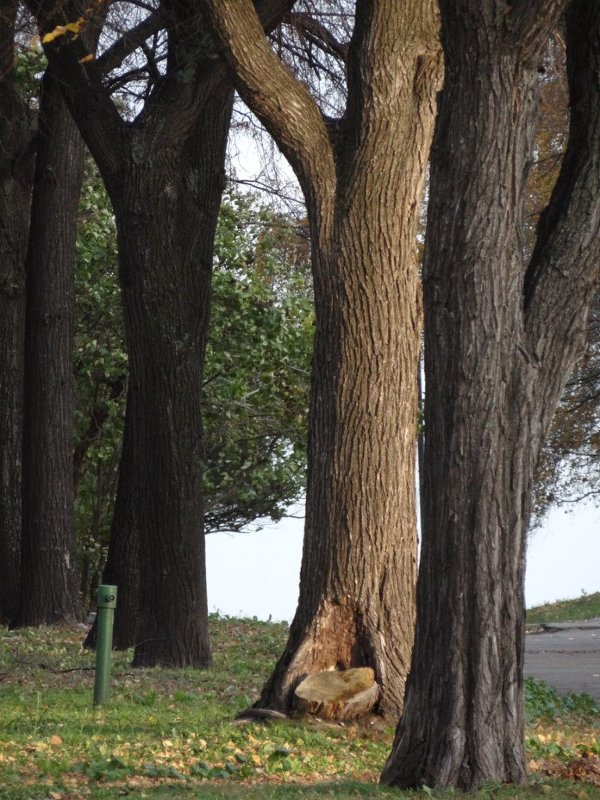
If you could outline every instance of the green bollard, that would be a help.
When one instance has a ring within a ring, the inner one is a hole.
[[[98,706],[106,703],[109,697],[114,611],[116,607],[117,587],[110,585],[101,585],[98,590],[97,595],[98,616],[97,621],[96,662],[94,694],[94,705]]]

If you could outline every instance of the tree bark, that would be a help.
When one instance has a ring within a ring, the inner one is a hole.
[[[292,77],[268,48],[249,2],[207,0],[204,4],[235,73],[241,95],[263,121],[296,171],[305,195],[311,227],[316,318],[311,399],[305,539],[300,582],[300,600],[286,647],[257,705],[287,712],[292,706],[294,689],[306,675],[330,668],[372,667],[382,691],[377,710],[382,714],[397,715],[401,708],[413,637],[416,536],[414,466],[417,425],[417,371],[420,323],[416,236],[417,216],[434,117],[434,99],[441,75],[434,4],[413,1],[402,6],[386,0],[357,5],[356,22],[348,60],[349,94],[345,117],[329,130],[306,88]]]
[[[223,162],[231,100],[224,67],[204,33],[202,18],[190,15],[186,3],[172,2],[165,21],[169,36],[168,68],[132,124],[123,122],[103,83],[102,58],[91,62],[80,39],[47,46],[48,57],[60,72],[71,109],[105,181],[114,208],[118,231],[120,271],[130,369],[125,455],[130,460],[122,465],[113,537],[139,537],[138,543],[120,541],[131,553],[140,552],[140,624],[128,620],[124,640],[137,627],[135,665],[207,666],[210,662],[202,522],[202,435],[200,411],[203,360],[209,307],[212,242],[223,179]],[[258,3],[264,24],[271,27],[289,6],[289,0],[263,0]],[[57,6],[49,2],[37,7],[43,31],[54,26]],[[134,609],[138,601],[128,596],[129,608]]]
[[[14,38],[17,3],[12,0],[0,0],[0,410],[0,623],[7,623],[14,614],[18,603],[18,592],[21,534],[21,460],[23,349],[25,303],[25,261],[29,223],[31,188],[33,174],[34,136],[31,117],[25,97],[16,83]]]
[[[139,602],[135,665],[150,666],[157,664],[209,666],[202,483],[203,445],[201,415],[202,374],[208,326],[213,242],[224,179],[223,167],[232,103],[231,90],[208,103],[183,153],[149,153],[138,166],[132,158],[126,191],[116,207],[127,341],[130,354],[130,383],[126,424],[136,448],[124,447],[124,457],[130,456],[131,463],[122,462],[121,469],[129,480],[120,481],[117,505],[128,507],[131,528],[113,529],[113,536],[137,535],[139,542]],[[138,498],[132,509],[129,495]]]
[[[11,623],[12,627],[76,621],[81,615],[78,590],[73,502],[73,401],[72,374],[75,242],[78,204],[83,165],[83,143],[62,96],[60,84],[52,69],[48,68],[43,79],[39,120],[39,130],[27,264],[27,305],[25,329],[25,371],[23,425],[23,535],[19,609]]]
[[[424,527],[417,599],[417,629],[405,709],[381,780],[397,786],[455,787],[469,791],[489,783],[526,781],[523,718],[524,596],[525,544],[535,466],[564,383],[581,350],[586,317],[598,271],[600,247],[600,9],[595,3],[573,2],[566,19],[571,107],[570,139],[561,174],[537,231],[537,245],[528,265],[519,246],[526,163],[532,140],[537,59],[565,3],[538,2],[535,16],[526,2],[513,4],[508,16],[499,14],[501,3],[441,2],[446,74],[433,148],[424,276],[426,377]]]

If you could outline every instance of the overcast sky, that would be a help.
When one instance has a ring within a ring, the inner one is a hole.
[[[291,620],[297,603],[302,541],[303,519],[287,519],[258,532],[246,534],[212,534],[207,537],[207,563],[209,611],[219,611],[222,615],[256,617],[260,619]],[[589,593],[600,591],[600,511],[588,504],[569,514],[557,510],[550,514],[545,526],[534,533],[529,546],[526,582],[526,598],[528,607],[549,601],[579,597],[583,591]]]

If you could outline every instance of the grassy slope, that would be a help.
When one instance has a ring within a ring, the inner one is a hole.
[[[81,649],[82,631],[49,628],[8,631],[0,629],[0,799],[7,800],[115,800],[119,797],[158,799],[286,800],[423,797],[423,793],[402,793],[377,786],[378,777],[390,747],[393,729],[377,720],[344,726],[292,720],[279,723],[234,725],[233,715],[254,701],[287,637],[287,625],[214,618],[210,619],[215,664],[212,670],[133,670],[128,666],[131,654],[115,654],[111,703],[99,710],[92,709],[93,655]],[[583,796],[581,784],[561,780],[575,776],[592,779],[597,766],[600,785],[599,714],[585,699],[563,700],[545,687],[529,681],[527,743],[533,782],[528,790],[518,790],[518,798],[539,798],[540,794],[574,800],[600,800],[600,788],[587,783]],[[516,798],[515,789],[494,787],[477,794],[477,798]]]
[[[578,621],[600,617],[600,592],[583,596],[575,599],[559,601],[527,610],[527,623],[540,624],[553,622]]]

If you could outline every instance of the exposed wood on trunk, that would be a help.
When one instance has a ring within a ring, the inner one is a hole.
[[[309,676],[298,685],[294,693],[294,705],[302,713],[317,716],[322,719],[344,721],[364,716],[372,710],[379,697],[380,688],[375,680],[373,668],[359,668],[344,670],[332,670],[319,672]]]

